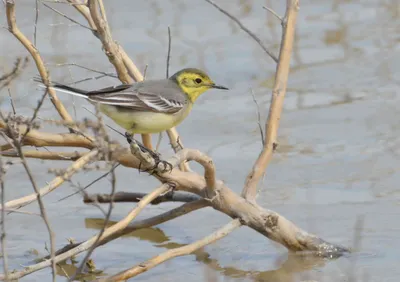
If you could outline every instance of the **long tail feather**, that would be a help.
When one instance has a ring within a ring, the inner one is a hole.
[[[87,91],[69,86],[67,85],[52,81],[51,83],[50,81],[50,86],[55,89],[61,92],[85,98],[88,98],[88,91]],[[39,77],[35,77],[32,79],[36,82],[38,82],[40,87],[42,88],[46,88],[46,85],[44,85],[41,78]]]

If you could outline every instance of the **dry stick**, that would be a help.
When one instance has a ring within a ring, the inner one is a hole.
[[[83,28],[91,30],[92,31],[96,31],[91,28],[84,25],[73,19],[69,17],[63,13],[54,8],[42,1],[41,0],[42,5],[43,5],[49,9],[53,11],[63,17],[78,25]]]
[[[270,51],[265,47],[260,38],[259,38],[252,32],[247,28],[235,17],[210,0],[204,0],[216,8],[222,13],[224,14],[232,20],[237,24],[238,24],[240,28],[244,31],[257,42],[260,47],[276,62],[278,62],[278,58]]]
[[[47,146],[50,147],[54,146],[67,147],[80,147],[90,149],[94,146],[91,140],[84,136],[76,134],[68,133],[63,133],[59,134],[40,132],[37,130],[31,129],[27,135],[25,136],[23,145],[30,145],[38,147],[43,147]],[[27,125],[19,125],[17,130],[21,134],[25,133],[27,129]],[[10,147],[2,144],[1,149],[3,151],[10,149]],[[6,128],[6,124],[0,120],[0,128]],[[75,124],[71,122],[70,125]]]
[[[71,165],[62,176],[59,176],[55,178],[47,185],[39,190],[39,194],[41,197],[49,193],[58,187],[68,179],[80,169],[94,159],[98,153],[96,149],[86,154]],[[5,205],[0,207],[1,208],[15,208],[24,206],[35,201],[37,197],[36,193],[14,200],[8,201]],[[22,158],[24,157],[22,150],[19,153]]]
[[[139,202],[135,208],[130,211],[128,215],[117,223],[110,227],[105,229],[103,234],[99,240],[103,241],[119,232],[128,226],[130,222],[136,218],[138,214],[142,211],[147,204],[160,195],[170,190],[170,186],[167,184],[163,184],[145,197]],[[74,248],[68,251],[56,256],[54,259],[55,263],[63,261],[84,251],[92,247],[94,243],[98,240],[98,235],[93,237]],[[23,270],[9,274],[9,279],[18,279],[31,273],[39,270],[49,266],[51,261],[46,260],[37,264],[25,267]],[[4,276],[0,276],[0,280],[4,280]]]
[[[113,200],[116,188],[116,182],[115,171],[113,168],[111,171],[111,187],[112,185],[111,191],[109,207],[105,218],[103,226],[96,240],[88,251],[81,263],[79,267],[76,271],[74,275],[68,280],[70,281],[74,281],[75,277],[83,271],[84,266],[85,266],[87,261],[90,257],[99,243],[100,239],[104,233],[109,222],[112,210],[114,205],[114,201]]]
[[[45,85],[49,85],[49,79],[48,72],[41,57],[39,52],[36,48],[19,29],[16,23],[15,8],[15,4],[13,0],[6,0],[6,12],[9,31],[15,36],[28,51],[31,55],[35,62],[38,70],[43,81]],[[60,115],[64,120],[72,122],[73,121],[71,117],[61,102],[58,98],[53,88],[49,88],[48,90],[51,97],[51,101],[57,110]]]
[[[299,7],[299,0],[287,0],[287,7],[285,17],[285,21],[283,21],[283,31],[279,57],[271,101],[268,118],[265,127],[265,144],[263,150],[259,156],[247,178],[242,194],[249,201],[254,202],[257,194],[257,185],[260,179],[264,174],[267,167],[278,144],[277,135],[284,99],[286,92],[290,64],[290,60],[295,32],[296,19]]]
[[[55,246],[54,233],[50,225],[49,219],[43,202],[41,193],[40,193],[35,180],[26,160],[23,155],[21,145],[17,137],[14,133],[12,129],[8,126],[7,130],[14,143],[14,146],[19,154],[24,168],[28,176],[33,188],[35,193],[31,196],[35,197],[38,202],[39,207],[41,216],[46,226],[49,235],[50,247],[50,257],[52,272],[52,278],[53,282],[57,281],[56,280],[56,264],[54,260],[55,254]],[[6,203],[4,206],[3,203],[1,208],[8,207]],[[1,117],[3,120],[4,122],[4,117]]]
[[[147,194],[136,192],[116,192],[112,198],[110,194],[85,194],[83,199],[84,203],[94,203],[92,202],[101,203],[108,203],[112,201],[115,203],[120,202],[139,202]],[[196,195],[187,193],[177,192],[171,192],[160,196],[153,200],[150,204],[153,205],[157,205],[161,203],[168,202],[191,202],[196,201],[202,199],[202,198]]]
[[[117,163],[119,164],[114,165],[109,171],[97,178],[81,189],[77,191],[58,200],[58,202],[62,201],[74,195],[78,194],[82,192],[91,186],[96,183],[100,180],[106,177],[111,173],[114,173],[114,170],[121,164]],[[114,200],[112,201],[116,202],[115,199],[114,199],[117,193],[115,195],[115,193],[111,195],[110,195],[109,199],[110,201],[108,202],[111,202],[113,198]],[[88,197],[87,196],[86,192],[84,195],[84,198]]]
[[[218,240],[224,237],[237,228],[241,226],[241,223],[239,219],[235,219],[229,223],[218,230],[200,240],[186,246],[181,247],[169,250],[135,266],[110,277],[103,279],[98,279],[99,282],[123,281],[136,276],[168,260],[176,257],[190,254],[197,250]]]
[[[27,151],[23,151],[23,154],[25,158],[32,158],[46,160],[67,160],[74,161],[80,158],[86,154],[87,153],[77,152],[56,152],[44,151],[31,150]],[[18,157],[19,159],[19,155],[17,152],[13,151],[1,151],[0,155],[7,157]]]
[[[1,227],[2,231],[1,238],[1,248],[3,261],[3,265],[5,280],[8,281],[8,256],[6,250],[6,233],[5,212],[7,212],[3,209],[1,209]],[[4,158],[0,157],[0,177],[1,197],[1,205],[4,206],[5,200],[5,191],[4,178],[5,170],[3,166],[3,159]]]

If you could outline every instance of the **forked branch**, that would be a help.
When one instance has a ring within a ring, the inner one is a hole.
[[[296,20],[299,7],[299,0],[287,0],[287,7],[285,16],[285,20],[283,23],[283,31],[278,63],[275,77],[275,81],[272,94],[268,117],[265,128],[265,142],[264,147],[247,178],[242,194],[247,200],[254,202],[257,194],[257,186],[267,167],[272,157],[273,152],[275,151],[278,145],[277,136],[284,100],[286,92],[290,63],[295,31]]]

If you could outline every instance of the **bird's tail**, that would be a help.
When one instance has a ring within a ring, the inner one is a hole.
[[[51,81],[49,85],[51,87],[61,92],[67,93],[68,94],[86,98],[88,98],[88,91],[76,88],[63,84],[57,82]],[[44,88],[46,88],[46,85],[45,85],[40,77],[34,77],[33,79],[34,81],[39,83],[39,87]]]

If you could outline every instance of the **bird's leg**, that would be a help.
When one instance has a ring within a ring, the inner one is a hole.
[[[154,167],[148,170],[153,170],[157,169],[159,164],[163,164],[164,168],[162,171],[163,172],[171,171],[173,168],[172,164],[171,164],[168,162],[160,159],[160,154],[149,149],[139,142],[133,138],[133,135],[127,132],[125,132],[125,136],[129,144],[133,143],[137,145],[141,151],[150,155],[150,157],[154,159],[155,163]]]

